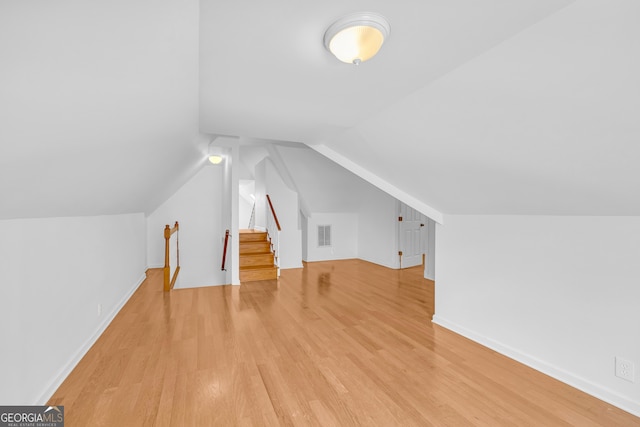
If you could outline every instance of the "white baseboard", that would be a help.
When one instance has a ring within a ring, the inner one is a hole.
[[[374,264],[391,269],[398,270],[400,266],[396,265],[391,265],[380,261],[367,258],[364,258],[360,256],[359,255],[357,259],[358,259]]]
[[[529,355],[509,346],[468,329],[446,319],[434,314],[432,321],[436,324],[454,332],[530,367],[610,404],[615,406],[636,416],[640,416],[640,404],[618,394],[614,391],[585,379],[574,375],[558,367]]]
[[[208,283],[210,284],[199,284],[195,285],[191,284],[180,284],[180,286],[177,285],[173,288],[174,290],[179,289],[190,289],[208,287],[225,286],[230,284],[226,283],[212,283],[214,284]]]
[[[146,278],[146,274],[143,274],[133,286],[116,305],[105,317],[103,321],[99,324],[96,330],[75,353],[72,357],[58,373],[50,383],[41,393],[39,398],[32,404],[37,405],[45,405],[53,394],[102,334],[125,304]]]

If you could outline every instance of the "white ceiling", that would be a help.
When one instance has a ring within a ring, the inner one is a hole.
[[[568,1],[546,0],[511,1],[507,0],[390,1],[382,0],[328,0],[320,2],[301,2],[297,0],[279,0],[270,2],[201,0],[201,76],[201,128],[205,132],[309,143],[319,142],[355,125],[375,113],[426,85],[565,5]],[[379,56],[358,67],[343,64],[331,56],[324,48],[323,35],[328,26],[343,15],[363,10],[378,12],[390,20],[391,32]]]
[[[639,1],[579,0],[574,2],[556,1],[483,1],[317,2],[311,5],[289,0],[261,6],[248,2],[205,2],[202,12],[201,101],[201,128],[208,132],[238,134],[324,145],[441,212],[468,214],[529,214],[640,215],[640,168],[635,167],[640,154],[640,122],[637,118],[640,102]],[[321,37],[325,29],[336,17],[358,10],[371,10],[385,15],[391,23],[391,35],[376,58],[357,67],[339,63],[324,50]]]
[[[189,173],[200,159],[196,144],[198,135],[198,0],[136,0],[125,2],[62,0],[0,1],[0,218],[67,216],[149,211],[169,195],[176,178]]]
[[[276,149],[283,160],[296,185],[297,190],[303,198],[308,208],[311,213],[335,213],[358,212],[361,205],[363,197],[368,197],[371,192],[377,190],[375,187],[317,152],[304,145],[296,146],[277,146]]]
[[[150,212],[199,166],[208,134],[324,145],[424,203],[446,213],[640,215],[640,168],[634,167],[640,154],[640,88],[639,27],[640,3],[634,0],[559,0],[322,1],[131,0],[127,2],[82,2],[77,0],[0,1],[0,218]],[[385,14],[391,24],[391,35],[378,56],[358,67],[340,63],[325,51],[321,40],[326,27],[341,16],[361,9]]]
[[[640,119],[640,50],[639,1],[578,1],[462,66],[358,124],[326,144],[386,180],[443,212],[477,214],[640,215]]]

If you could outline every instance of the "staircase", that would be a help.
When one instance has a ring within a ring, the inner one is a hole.
[[[277,279],[277,268],[274,262],[274,255],[271,249],[271,244],[267,237],[267,233],[255,230],[240,230],[239,237],[239,247],[240,257],[239,261],[240,267],[240,281],[243,282]]]

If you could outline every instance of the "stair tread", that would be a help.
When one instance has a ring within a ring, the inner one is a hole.
[[[262,231],[252,231],[246,230],[248,231],[240,231],[239,238],[240,242],[263,242],[268,240],[267,233]]]
[[[258,270],[265,269],[263,270],[270,269],[276,269],[276,266],[274,265],[252,265],[250,266],[242,266],[241,265],[240,270]]]

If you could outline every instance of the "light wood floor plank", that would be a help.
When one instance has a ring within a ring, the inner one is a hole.
[[[223,286],[162,292],[162,270],[149,270],[147,279],[49,401],[51,405],[64,405],[67,426],[352,426],[640,426],[640,419],[449,331],[431,323],[434,307],[434,283],[422,278],[422,269],[391,270],[359,260],[307,263],[304,269],[283,271],[280,280],[246,283],[239,287]]]

